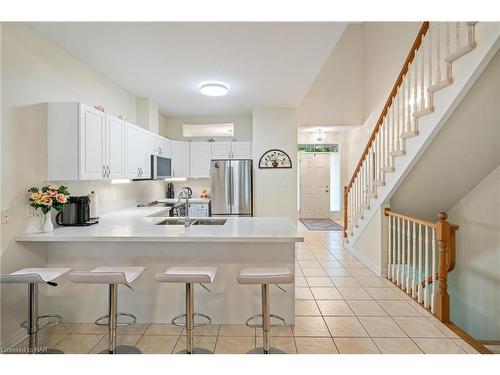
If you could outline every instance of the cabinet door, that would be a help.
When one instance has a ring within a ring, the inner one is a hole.
[[[167,158],[172,158],[172,142],[170,139],[166,138],[162,138],[161,147],[162,147],[163,155],[161,155]]]
[[[125,130],[125,134],[126,156],[125,158],[126,162],[126,178],[134,179],[139,177],[138,149],[138,145],[139,129],[135,126],[131,124],[127,124]]]
[[[188,177],[189,173],[189,143],[181,141],[172,141],[172,177]]]
[[[152,134],[151,137],[151,143],[152,145],[151,154],[159,156],[161,156],[161,152],[163,139],[161,136],[154,134]]]
[[[151,156],[152,140],[151,133],[142,129],[139,129],[139,135],[138,139],[139,143],[137,148],[138,152],[138,159],[139,157],[138,163],[140,170],[140,178],[151,178]]]
[[[79,177],[82,180],[95,180],[104,178],[105,152],[105,116],[104,112],[99,111],[91,107],[80,105],[80,117],[79,128],[80,151],[79,166],[80,170]]]
[[[229,159],[231,154],[231,143],[229,142],[214,142],[210,144],[212,149],[211,151],[212,155],[211,159]]]
[[[211,157],[211,143],[205,142],[190,142],[190,177],[197,178],[208,178],[209,176],[210,165]]]
[[[112,116],[106,115],[106,165],[108,169],[108,178],[113,179],[125,178],[125,124],[123,120]]]
[[[231,144],[232,148],[231,153],[231,157],[235,159],[251,159],[251,142],[234,142]]]

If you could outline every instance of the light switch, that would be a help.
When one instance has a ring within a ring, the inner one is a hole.
[[[1,222],[2,224],[6,224],[9,223],[9,213],[7,209],[3,210],[1,210]]]

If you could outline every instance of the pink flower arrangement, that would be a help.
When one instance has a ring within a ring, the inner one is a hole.
[[[68,199],[70,194],[68,190],[65,186],[48,185],[41,188],[33,187],[28,190],[31,194],[29,199],[31,203],[31,206],[37,209],[40,208],[45,215],[47,213],[53,208],[58,211],[62,210],[62,205],[66,203]]]

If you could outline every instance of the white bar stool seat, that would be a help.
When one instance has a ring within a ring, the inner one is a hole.
[[[19,270],[9,274],[0,274],[0,283],[5,284],[28,284],[28,319],[21,323],[21,327],[26,328],[29,340],[29,353],[34,354],[40,353],[57,354],[62,354],[62,351],[54,349],[43,350],[38,347],[38,333],[41,329],[58,324],[62,321],[62,317],[58,315],[38,315],[38,285],[41,283],[46,283],[51,286],[57,286],[56,280],[73,269],[67,267],[59,268],[27,268]],[[39,323],[42,319],[47,319],[45,322]]]
[[[102,266],[89,271],[74,271],[69,274],[70,280],[75,283],[94,284],[109,284],[109,295],[108,314],[98,318],[95,322],[96,325],[108,325],[108,349],[99,353],[104,354],[140,354],[141,352],[137,347],[125,345],[117,346],[116,337],[117,326],[130,325],[136,323],[136,317],[129,313],[117,313],[117,301],[118,285],[122,284],[133,290],[130,284],[136,280],[146,269],[145,267],[127,266]],[[119,316],[124,316],[132,319],[128,321],[118,322]]]
[[[249,351],[249,353],[256,354],[282,354],[286,352],[270,346],[270,328],[273,326],[282,326],[286,325],[284,318],[270,313],[269,288],[269,284],[274,284],[284,291],[278,284],[290,284],[294,282],[294,276],[288,268],[247,268],[241,270],[238,279],[238,284],[251,285],[260,284],[262,289],[262,313],[253,315],[246,321],[246,325],[252,327],[262,327],[263,331],[263,346]],[[271,324],[271,317],[281,321],[276,324]],[[263,319],[261,324],[252,323],[257,318]]]
[[[162,273],[155,274],[154,278],[157,282],[174,283],[182,283],[186,284],[185,300],[186,308],[186,312],[177,316],[172,319],[172,324],[185,327],[186,329],[186,349],[178,352],[184,354],[210,354],[213,353],[205,348],[194,348],[194,327],[201,326],[210,325],[212,321],[211,318],[203,314],[194,312],[194,283],[200,283],[208,292],[209,290],[202,284],[208,284],[214,281],[217,271],[217,267],[189,266],[174,266],[168,268]],[[195,316],[205,318],[206,322],[194,323]],[[185,323],[178,322],[181,318],[185,318]]]

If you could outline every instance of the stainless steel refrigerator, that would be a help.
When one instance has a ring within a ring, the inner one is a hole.
[[[213,217],[219,215],[224,216],[253,216],[252,169],[252,160],[248,159],[225,159],[223,160],[212,160],[210,168],[211,192],[211,213]]]

